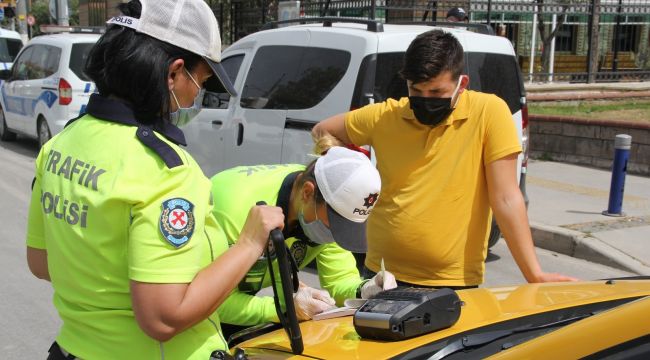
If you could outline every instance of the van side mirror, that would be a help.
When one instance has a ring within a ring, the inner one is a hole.
[[[229,104],[230,96],[228,93],[220,93],[206,92],[202,104],[203,108],[220,109],[227,109]]]
[[[6,81],[10,79],[11,75],[11,70],[6,70],[6,69],[4,70],[0,70],[0,80],[4,80]]]

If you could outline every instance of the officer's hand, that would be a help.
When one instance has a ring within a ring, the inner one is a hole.
[[[397,287],[396,279],[394,275],[388,271],[381,271],[372,278],[364,284],[361,289],[361,296],[363,299],[367,299],[384,290],[388,290]]]
[[[335,307],[335,301],[326,290],[318,290],[305,285],[301,283],[301,285],[295,294],[293,299],[297,316],[300,321],[310,320],[315,315]]]
[[[282,229],[284,225],[284,216],[281,208],[279,207],[262,205],[252,206],[250,210],[244,226],[240,234],[239,242],[243,242],[254,247],[255,249],[260,251],[256,254],[261,254],[265,248],[268,241],[271,230],[278,228]]]

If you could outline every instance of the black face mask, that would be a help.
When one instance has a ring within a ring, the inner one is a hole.
[[[410,107],[413,111],[416,118],[421,124],[435,127],[438,125],[450,115],[453,110],[451,103],[452,98],[418,97],[420,96],[409,96]]]

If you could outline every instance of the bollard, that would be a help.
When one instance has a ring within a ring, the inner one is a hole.
[[[625,178],[631,145],[632,138],[630,135],[620,134],[615,137],[615,152],[612,170],[612,174],[608,206],[607,210],[602,212],[602,215],[620,217],[625,216],[625,213],[622,212]]]

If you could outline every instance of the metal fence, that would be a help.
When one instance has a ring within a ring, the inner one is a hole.
[[[455,7],[461,7],[467,12],[471,23],[487,23],[499,34],[508,38],[515,49],[522,72],[528,81],[644,81],[650,77],[650,0],[531,0],[523,1],[501,0],[345,0],[315,1],[305,0],[300,3],[300,16],[335,16],[373,19],[387,23],[398,23],[418,21],[444,21],[448,10]],[[265,22],[278,20],[278,0],[240,0],[218,1],[207,0],[221,21],[223,43],[231,43],[250,33],[258,31]]]

